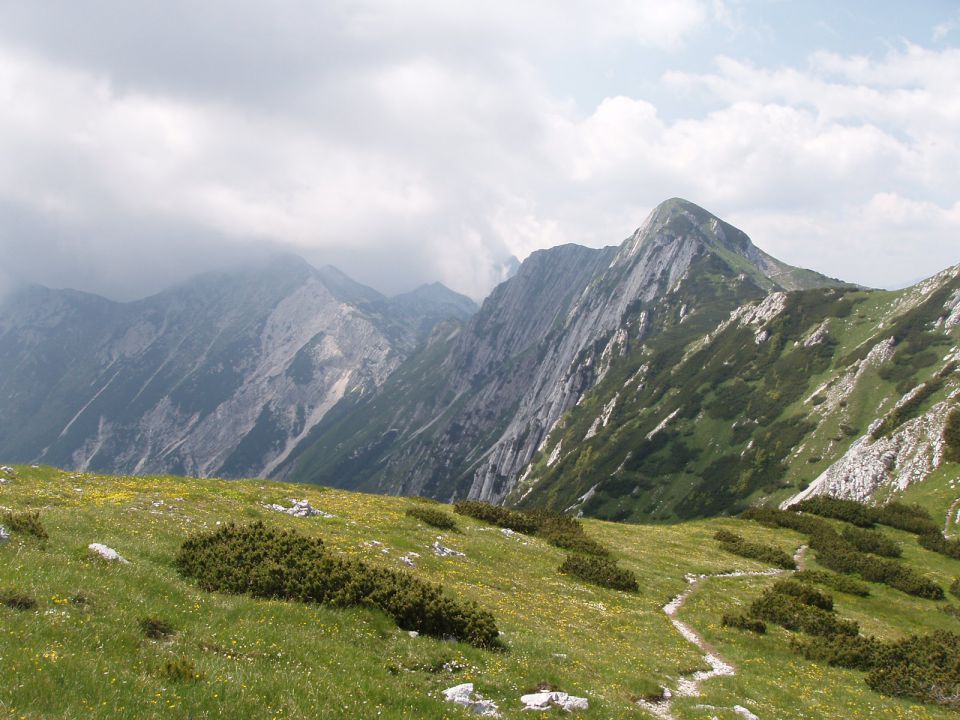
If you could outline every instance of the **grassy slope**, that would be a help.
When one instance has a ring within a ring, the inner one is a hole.
[[[587,522],[587,532],[615,549],[621,564],[637,572],[642,592],[633,596],[586,586],[555,573],[563,554],[538,540],[513,538],[466,518],[457,518],[462,531],[445,535],[444,543],[467,553],[467,558],[440,559],[428,549],[438,533],[403,514],[416,501],[257,481],[230,482],[173,478],[115,478],[20,467],[15,481],[0,487],[0,507],[40,510],[51,539],[45,543],[19,535],[0,549],[0,587],[32,593],[39,601],[38,611],[19,612],[0,606],[0,653],[5,679],[0,685],[0,717],[32,718],[233,717],[266,718],[463,718],[466,713],[439,700],[442,688],[473,681],[481,693],[499,702],[505,718],[520,718],[518,695],[544,681],[591,700],[585,718],[646,717],[632,699],[703,665],[699,652],[676,633],[659,608],[685,587],[684,574],[762,568],[756,563],[718,551],[710,535],[721,526],[792,552],[802,537],[726,518],[659,527]],[[330,548],[391,567],[400,567],[399,556],[412,550],[421,554],[414,572],[494,612],[509,649],[499,654],[422,637],[413,639],[373,610],[340,610],[204,593],[178,576],[171,562],[184,535],[230,521],[258,520],[321,535]],[[679,701],[675,708],[680,718],[734,717],[731,711],[704,710],[696,705],[745,706],[764,718],[802,718],[815,706],[817,717],[947,718],[956,716],[933,708],[921,708],[870,693],[859,674],[814,666],[781,646],[782,631],[760,639],[718,626],[722,611],[748,602],[769,579],[708,580],[681,612],[681,619],[701,630],[715,647],[739,666],[738,676],[708,681],[701,698]],[[867,630],[888,636],[941,627],[960,629],[959,621],[935,610],[935,605],[874,586],[870,599],[837,596],[839,611],[861,621]],[[908,556],[943,582],[960,572],[960,564],[923,551],[904,535]],[[292,497],[303,497],[335,518],[293,518],[263,509],[262,504]],[[182,657],[191,659],[204,678],[184,685],[164,679],[163,662]],[[145,640],[136,621],[148,615],[163,617],[180,630],[171,641]],[[129,566],[109,565],[87,559],[86,544],[96,541],[114,547],[132,562]],[[467,667],[458,673],[427,671],[451,660]],[[80,592],[90,599],[85,607],[68,602]],[[382,541],[390,553],[364,544],[372,540]]]

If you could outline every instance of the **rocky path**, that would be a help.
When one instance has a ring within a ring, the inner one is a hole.
[[[663,607],[663,611],[680,634],[704,653],[703,659],[710,669],[698,671],[678,678],[675,690],[664,689],[664,700],[657,702],[645,700],[638,701],[639,706],[662,720],[675,720],[672,708],[674,699],[678,697],[697,697],[700,693],[700,688],[703,683],[715,677],[732,676],[736,674],[736,667],[724,658],[695,630],[677,618],[679,612],[690,597],[703,582],[715,578],[730,578],[776,576],[786,574],[791,571],[776,568],[760,571],[742,571],[726,573],[695,575],[690,573],[686,577],[688,587]],[[807,546],[803,545],[798,548],[793,556],[798,569],[804,569]],[[743,706],[735,705],[731,710],[739,716],[749,720],[759,720],[759,718]]]

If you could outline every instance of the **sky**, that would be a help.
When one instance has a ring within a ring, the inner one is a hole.
[[[230,0],[88,0],[13,0],[0,6],[0,292],[25,282],[82,289],[122,300],[142,297],[199,272],[275,250],[297,252],[315,265],[331,264],[388,295],[436,280],[479,300],[501,279],[506,260],[566,242],[601,247],[622,242],[660,201],[677,196],[693,201],[747,232],[758,246],[785,261],[873,287],[902,287],[960,261],[960,3],[951,1],[621,0]]]

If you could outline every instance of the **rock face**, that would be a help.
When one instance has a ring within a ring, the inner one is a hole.
[[[165,473],[236,476],[268,475],[347,392],[366,393],[378,387],[439,320],[468,318],[472,302],[436,285],[390,300],[331,268],[315,269],[296,257],[284,256],[230,271],[205,275],[155,296],[131,303],[116,303],[88,294],[34,287],[18,293],[0,307],[0,457],[26,462],[40,461],[65,467],[122,473]]]
[[[689,202],[671,199],[657,208],[640,228],[620,246],[595,250],[570,245],[533,253],[514,277],[496,288],[461,332],[434,337],[429,347],[400,367],[376,394],[349,398],[310,435],[280,469],[282,477],[389,493],[430,495],[445,499],[467,496],[497,502],[503,501],[558,421],[595,386],[618,357],[643,345],[648,338],[681,321],[691,328],[708,316],[724,316],[748,299],[764,297],[768,292],[837,282],[778,262],[758,250],[743,233]],[[604,409],[594,433],[616,414],[616,399]],[[756,312],[774,312],[777,302]]]

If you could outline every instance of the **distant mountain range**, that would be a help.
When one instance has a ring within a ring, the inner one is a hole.
[[[630,520],[668,520],[729,512],[761,499],[775,503],[799,493],[826,492],[865,499],[935,474],[943,462],[943,429],[960,395],[960,265],[901,292],[869,290],[780,262],[756,247],[744,233],[687,200],[662,202],[639,229],[619,246],[596,249],[567,245],[533,253],[480,306],[437,284],[389,300],[329,267],[318,271],[293,257],[195,280],[140,302],[121,304],[70,291],[30,288],[0,306],[0,458],[114,472],[261,475],[384,493],[474,498]]]

